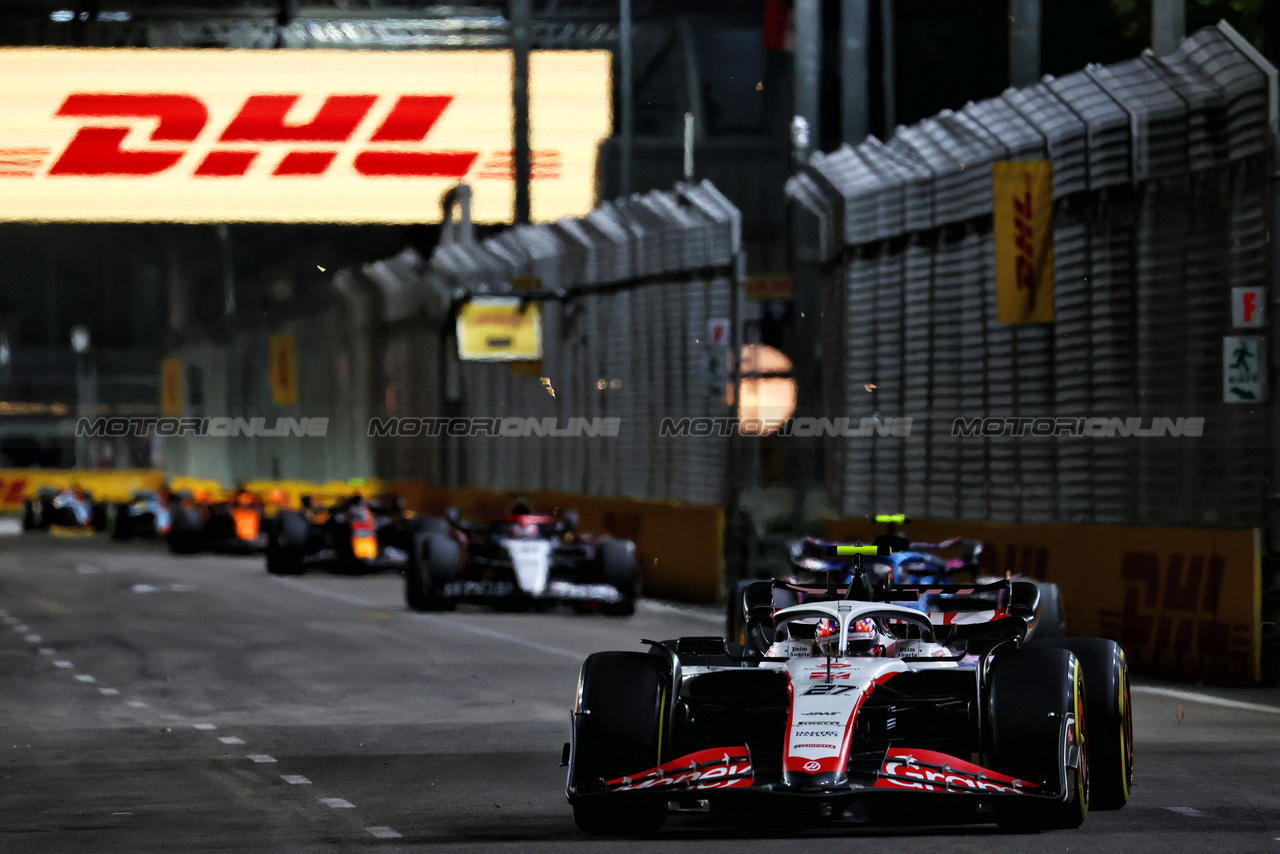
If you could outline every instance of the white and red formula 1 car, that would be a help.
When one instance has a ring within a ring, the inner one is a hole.
[[[874,592],[858,558],[851,575],[833,573],[827,588],[758,581],[744,596],[748,645],[701,637],[651,642],[649,652],[603,652],[590,655],[582,668],[564,760],[569,767],[567,792],[578,826],[589,834],[628,835],[656,832],[670,811],[718,814],[756,822],[946,823],[985,822],[1030,829],[1077,827],[1092,809],[1119,809],[1127,802],[1134,769],[1128,674],[1123,653],[1113,641],[1098,639],[1025,639],[1037,613],[1039,592],[1031,582],[1006,579],[987,585],[896,585]],[[988,612],[927,613],[898,603],[933,594],[990,596],[993,606]],[[861,555],[878,547],[832,546]]]

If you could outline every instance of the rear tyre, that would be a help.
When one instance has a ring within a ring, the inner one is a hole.
[[[1065,769],[1066,791],[1059,800],[1044,802],[1028,798],[998,805],[997,822],[1002,827],[1024,830],[1036,830],[1079,827],[1087,816],[1089,801],[1087,710],[1083,670],[1069,650],[1034,645],[1000,654],[992,666],[989,691],[992,752],[991,769],[1057,791]],[[1067,738],[1080,748],[1079,768],[1064,767],[1062,737],[1067,716],[1075,717]]]
[[[173,554],[194,554],[202,551],[201,530],[201,518],[199,510],[193,507],[184,507],[178,506],[172,512],[172,519],[169,533],[167,537],[169,549]]]
[[[600,652],[587,657],[580,676],[579,702],[574,719],[574,744],[569,775],[570,788],[579,792],[601,791],[601,783],[646,770],[662,763],[661,724],[671,677],[662,658],[650,654],[630,652]],[[664,800],[633,800],[625,794],[604,795],[574,804],[574,819],[580,830],[591,835],[628,836],[650,834],[659,830],[667,817]]]
[[[1040,601],[1038,618],[1031,636],[1034,640],[1049,639],[1057,639],[1065,637],[1065,621],[1061,601],[1059,587],[1055,584],[1036,582],[1040,592]]]
[[[1128,802],[1133,776],[1132,718],[1127,664],[1122,649],[1113,641],[1094,637],[1033,641],[1034,645],[1066,649],[1075,655],[1083,669],[1086,691],[1090,741],[1089,752],[1090,808],[1098,810],[1118,810]]]
[[[23,508],[22,527],[24,531],[37,530],[41,528],[41,512],[38,501],[24,500]]]
[[[112,505],[108,512],[107,521],[107,529],[111,540],[124,541],[129,539],[131,535],[131,519],[128,512],[129,504],[116,503]]]
[[[300,575],[306,573],[303,558],[309,531],[309,522],[302,514],[290,511],[282,511],[277,514],[275,523],[271,528],[265,554],[266,568],[268,573],[278,575]]]
[[[91,511],[90,522],[93,530],[100,533],[105,531],[107,527],[107,504],[104,502],[94,502],[91,506]]]
[[[602,613],[615,616],[632,616],[635,611],[636,600],[639,594],[639,578],[634,545],[633,541],[610,538],[603,538],[599,544],[599,551],[603,580],[618,589],[622,596],[621,600],[614,603],[602,603],[601,608]]]

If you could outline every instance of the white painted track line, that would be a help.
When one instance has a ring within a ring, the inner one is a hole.
[[[91,675],[87,674],[77,674],[74,678],[78,681],[85,683],[93,683],[97,681],[96,678]]]
[[[245,757],[255,763],[261,764],[274,763],[278,761],[269,755],[261,754],[250,754]]]
[[[281,778],[287,783],[294,785],[310,785],[312,781],[301,775],[281,775]]]
[[[209,723],[197,723],[193,725],[193,729],[199,730],[208,731],[217,729],[216,725]]]
[[[245,744],[244,740],[233,736],[224,736],[217,739],[222,743],[228,745],[241,745]]]
[[[329,807],[335,809],[355,808],[355,805],[345,799],[339,798],[320,798],[319,801]]]
[[[98,690],[102,695],[107,696],[116,696],[120,694],[119,690],[111,687],[101,687]]]
[[[1182,815],[1190,817],[1203,817],[1207,814],[1193,807],[1177,806],[1179,807],[1165,807],[1166,810]]]
[[[54,666],[63,669],[69,669],[75,667],[71,661],[61,660],[53,662]]]
[[[1280,707],[1268,705],[1231,700],[1200,693],[1159,687],[1135,685],[1131,687],[1131,692],[1169,697],[1185,702],[1192,702],[1228,708],[1252,711],[1273,714],[1280,714]]]
[[[387,839],[402,838],[402,834],[389,827],[383,826],[377,826],[373,827],[367,827],[366,830],[372,836],[379,839]]]

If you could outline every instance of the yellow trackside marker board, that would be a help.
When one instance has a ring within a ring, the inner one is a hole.
[[[993,207],[998,320],[1002,323],[1049,323],[1054,321],[1054,260],[1052,206],[1052,161],[1021,161],[993,163]]]
[[[276,334],[270,338],[270,364],[272,399],[275,404],[296,404],[298,400],[298,386],[296,346],[292,334]]]
[[[533,303],[527,304],[522,308],[517,298],[477,298],[467,303],[459,311],[456,330],[459,356],[461,360],[487,360],[491,361],[538,360],[542,359],[542,338],[540,306]]]
[[[161,408],[163,417],[182,416],[184,391],[182,372],[182,359],[169,357],[161,360]]]

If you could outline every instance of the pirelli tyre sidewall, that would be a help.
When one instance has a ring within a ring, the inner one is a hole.
[[[1134,756],[1128,667],[1123,651],[1115,641],[1096,638],[1063,638],[1032,641],[1031,646],[1051,647],[1068,650],[1076,656],[1083,670],[1087,699],[1090,743],[1089,758],[1090,782],[1090,807],[1099,810],[1121,809],[1128,801],[1133,778]]]
[[[664,761],[662,746],[670,722],[666,720],[667,696],[672,679],[666,659],[651,654],[634,652],[601,652],[589,656],[582,667],[574,709],[568,785],[576,823],[581,830],[592,835],[641,835],[658,831],[665,820],[665,804],[659,800],[630,798],[625,794],[601,794],[603,782],[655,767]]]
[[[989,674],[987,701],[991,769],[1041,786],[1043,791],[1054,794],[1056,798],[1026,797],[999,803],[996,819],[1001,826],[1016,829],[1074,828],[1082,825],[1089,808],[1089,791],[1087,694],[1082,667],[1070,651],[1045,645],[1032,645],[997,652]]]

